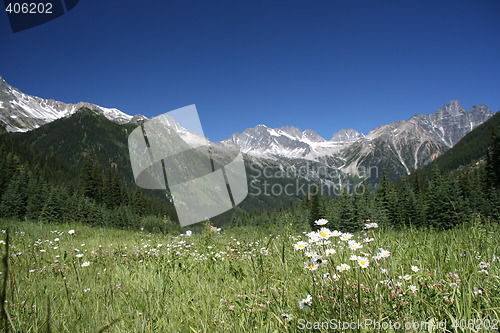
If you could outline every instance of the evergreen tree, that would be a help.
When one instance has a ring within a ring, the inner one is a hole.
[[[397,214],[398,216],[394,224],[394,225],[398,227],[402,227],[406,225],[420,225],[419,216],[417,209],[417,207],[415,195],[409,185],[406,177],[403,177],[400,184],[398,191],[397,200]]]
[[[46,202],[43,207],[39,217],[40,221],[45,222],[53,223],[57,222],[61,222],[61,218],[64,212],[62,190],[56,187],[50,189]]]
[[[360,221],[357,214],[356,207],[355,199],[354,195],[350,195],[345,188],[340,197],[337,201],[338,208],[338,219],[337,223],[335,223],[338,227],[338,229],[344,232],[353,232],[359,230],[361,225]]]
[[[314,222],[324,217],[321,215],[320,200],[319,191],[317,187],[316,186],[316,190],[313,195],[309,194],[310,200],[309,219],[309,223],[312,230],[318,230],[318,226]]]
[[[454,201],[453,195],[456,189],[450,184],[443,179],[438,168],[433,169],[433,175],[428,188],[427,201],[428,210],[427,214],[427,218],[430,225],[431,226],[437,229],[449,229],[458,223],[456,208],[457,210],[456,204]]]
[[[93,154],[90,151],[86,156],[84,160],[80,176],[80,183],[83,194],[97,202],[101,202],[102,180],[102,176],[101,169]]]
[[[28,194],[27,207],[26,218],[30,220],[38,220],[47,199],[48,190],[47,185],[45,181],[35,176],[31,176],[29,181],[27,190]]]
[[[28,176],[24,170],[22,170],[16,174],[7,187],[2,199],[0,206],[0,212],[1,216],[9,218],[11,217],[21,219],[25,217],[28,197],[27,189],[28,181]]]
[[[384,169],[381,180],[377,188],[376,195],[376,200],[379,208],[383,214],[384,218],[384,221],[392,225],[398,225],[398,220],[397,222],[398,216],[396,210],[396,199],[391,185],[388,180],[387,173]]]

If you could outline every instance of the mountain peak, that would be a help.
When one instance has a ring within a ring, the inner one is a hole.
[[[447,104],[440,108],[435,112],[438,114],[443,114],[441,115],[447,114],[453,116],[457,116],[462,115],[467,113],[467,110],[461,106],[460,102],[456,99],[454,99]]]
[[[0,125],[5,128],[8,132],[24,132],[36,128],[60,118],[67,117],[77,112],[80,108],[85,107],[95,111],[103,115],[108,119],[119,124],[129,123],[133,117],[126,114],[117,109],[102,107],[91,103],[81,102],[74,104],[70,104],[50,99],[46,99],[25,94],[18,89],[11,86],[0,76],[0,105],[1,109],[0,116]]]
[[[329,141],[336,142],[351,142],[355,141],[364,137],[364,134],[353,129],[342,129],[337,132],[333,134],[331,140]]]

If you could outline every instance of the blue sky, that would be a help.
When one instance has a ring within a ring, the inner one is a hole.
[[[430,113],[455,98],[468,108],[475,104],[487,104],[495,112],[500,110],[500,0],[424,1],[355,1],[319,0],[308,1],[240,0],[180,1],[82,0],[73,10],[49,23],[14,34],[10,31],[5,13],[0,13],[0,74],[11,84],[30,94],[71,103],[86,101],[109,107],[116,107],[129,114],[157,115],[185,105],[196,104],[206,135],[213,140],[223,140],[235,132],[260,124],[276,127],[291,125],[304,129],[312,128],[327,139],[340,128],[353,128],[366,133],[377,126],[410,117],[417,113]]]

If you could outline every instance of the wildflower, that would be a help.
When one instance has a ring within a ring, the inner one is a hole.
[[[367,243],[371,242],[375,240],[374,238],[366,238],[362,240],[363,243]]]
[[[304,310],[308,310],[309,308],[312,304],[312,296],[310,295],[309,294],[306,298],[301,300],[299,304],[300,308]]]
[[[482,262],[480,262],[480,268],[484,269],[488,269],[490,265],[490,263]]]
[[[75,234],[75,230],[72,229],[68,231],[68,234]]]
[[[188,237],[192,235],[192,231],[191,230],[187,230],[189,231],[186,231],[186,236],[188,236]]]
[[[331,231],[327,228],[323,227],[318,232],[318,236],[322,239],[328,239],[331,235]]]
[[[478,288],[474,288],[474,292],[473,290],[474,295],[481,295],[483,292],[483,290]]]
[[[349,270],[351,267],[349,265],[345,264],[341,264],[341,265],[336,266],[336,269],[341,272]]]
[[[325,254],[328,258],[329,257],[336,253],[336,250],[334,249],[327,249],[325,250]]]
[[[391,254],[391,252],[387,250],[385,250],[381,248],[379,249],[380,251],[378,255],[379,256],[382,258],[388,258]]]
[[[413,272],[417,272],[421,269],[417,266],[411,266],[411,269]]]
[[[327,224],[329,221],[325,219],[320,219],[315,221],[315,225],[321,226]]]
[[[369,266],[369,262],[368,259],[364,258],[360,257],[362,258],[358,258],[358,263],[361,268],[367,268]]]
[[[333,281],[338,281],[340,279],[340,275],[335,274],[334,273],[331,277]]]
[[[309,251],[305,253],[306,256],[311,258],[315,256],[318,256],[316,252],[310,251]]]
[[[381,270],[382,274],[383,274],[387,275],[389,271],[388,270],[388,269],[381,268]]]
[[[365,224],[364,230],[365,229],[369,229],[378,228],[378,224],[373,222],[374,223],[369,223]]]
[[[85,292],[85,293],[91,290],[90,288],[86,288],[82,290]]]
[[[334,237],[340,237],[342,234],[343,233],[337,230],[333,230],[335,231],[331,232],[331,236]]]
[[[408,288],[410,292],[415,293],[419,290],[418,289],[415,285],[410,285]]]
[[[82,267],[86,267],[90,266],[90,262],[86,261],[82,263],[81,266]]]
[[[349,259],[351,261],[357,261],[358,260],[358,256],[356,255],[351,255]]]
[[[61,240],[59,238],[55,238],[54,241],[57,242]]]
[[[348,233],[343,233],[340,238],[341,240],[346,241],[350,240],[353,236],[352,234]]]
[[[280,315],[282,316],[281,317],[285,319],[286,320],[291,320],[292,316],[293,317],[291,314],[284,313]]]
[[[294,249],[297,250],[301,250],[305,249],[308,245],[308,243],[306,242],[301,241],[295,244],[294,245]]]
[[[41,249],[40,252],[45,253],[47,251],[45,249]]]
[[[350,240],[348,243],[349,248],[354,251],[359,249],[363,247],[361,244],[353,240]]]
[[[320,238],[319,234],[318,234],[314,232],[313,232],[309,234],[308,233],[309,240],[308,240],[311,244],[313,243],[317,243],[320,239]]]
[[[80,253],[75,255],[77,258],[80,258],[84,256],[84,254],[83,253]]]
[[[412,277],[409,275],[405,275],[401,278],[407,281],[411,280]]]
[[[308,269],[310,271],[314,271],[318,269],[318,264],[316,262],[313,261],[304,263],[305,264],[304,268]]]

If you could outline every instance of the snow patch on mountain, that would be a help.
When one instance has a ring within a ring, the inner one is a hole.
[[[25,94],[18,89],[11,86],[0,76],[0,124],[4,125],[5,129],[10,132],[24,132],[33,129],[60,118],[67,117],[73,114],[82,107],[85,107],[96,111],[112,121],[121,124],[129,123],[134,118],[115,108],[108,108],[85,102],[80,102],[75,104],[65,103],[51,99],[46,99]]]

